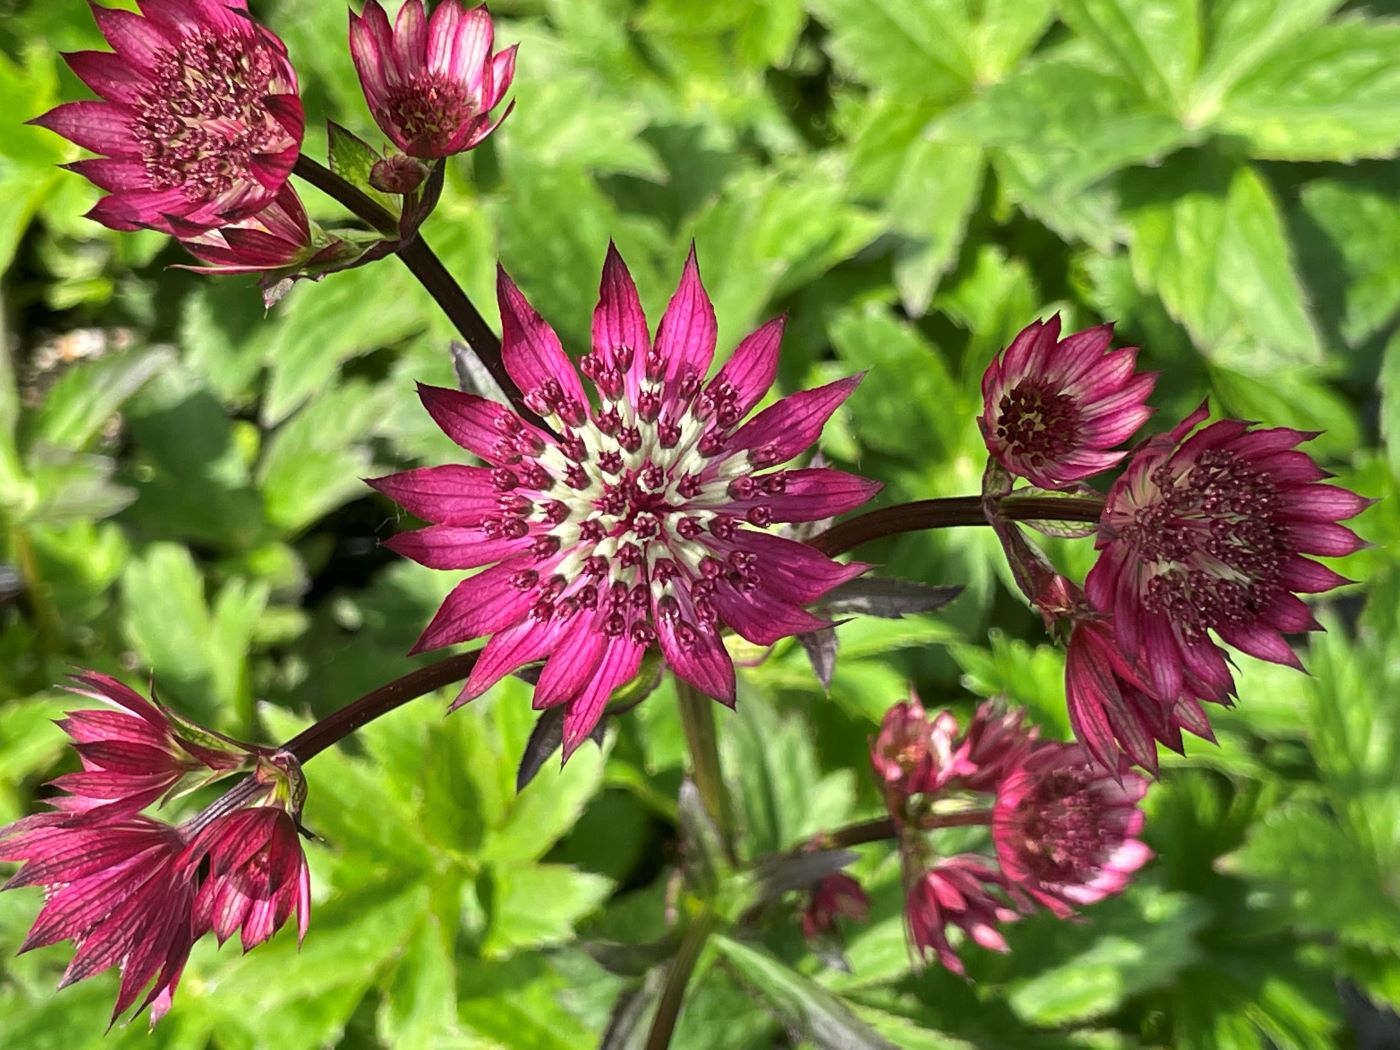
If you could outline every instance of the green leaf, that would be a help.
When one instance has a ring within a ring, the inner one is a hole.
[[[23,65],[0,51],[0,111],[10,116],[9,127],[0,144],[0,273],[8,270],[27,227],[51,194],[59,180],[72,177],[56,168],[56,164],[72,155],[74,149],[53,133],[37,127],[23,126],[21,122],[45,112],[57,101],[57,64],[53,52],[40,44],[43,38],[32,41]]]
[[[519,949],[562,942],[570,938],[577,922],[601,905],[612,890],[611,880],[561,865],[540,865],[492,869],[490,923],[481,949],[488,954],[508,954]]]
[[[88,363],[79,364],[66,372],[46,395],[42,406],[34,419],[33,434],[35,439],[78,451],[88,448],[117,410],[153,378],[170,368],[174,361],[174,354],[168,347],[125,351]]]
[[[1284,426],[1322,433],[1306,446],[1311,455],[1340,461],[1347,459],[1362,442],[1362,436],[1351,407],[1343,397],[1319,380],[1298,369],[1253,375],[1226,368],[1211,368],[1210,373],[1211,385],[1219,400],[1220,412],[1241,419],[1266,421],[1269,426]]]
[[[1400,333],[1396,333],[1387,345],[1384,355],[1379,382],[1382,410],[1380,424],[1389,466],[1394,476],[1400,479]]]
[[[1302,34],[1274,54],[1226,96],[1216,123],[1221,132],[1242,138],[1256,157],[1287,160],[1342,160],[1389,156],[1400,144],[1400,25],[1352,17]]]
[[[1201,31],[1196,0],[1062,0],[1061,16],[1078,34],[1093,44],[1103,59],[1115,67],[1120,74],[1138,85],[1144,97],[1169,114],[1185,114],[1190,88],[1200,62]]]
[[[837,996],[788,966],[761,947],[736,941],[724,936],[716,936],[712,942],[743,983],[790,1029],[800,1033],[822,1050],[894,1050],[894,1045],[863,1021]]]
[[[334,121],[328,121],[328,159],[331,170],[389,210],[391,214],[397,215],[400,209],[400,197],[379,192],[371,185],[370,178],[373,167],[381,158],[379,153],[368,143]]]
[[[1180,155],[1156,171],[1127,173],[1123,184],[1131,230],[1131,261],[1139,286],[1156,291],[1170,311],[1190,332],[1198,348],[1213,362],[1262,373],[1282,364],[1319,364],[1323,353],[1292,265],[1282,220],[1272,195],[1255,168],[1231,164],[1202,155]]]
[[[907,312],[917,317],[927,310],[940,278],[956,261],[969,218],[981,189],[984,162],[979,148],[947,144],[925,139],[916,144],[907,156],[901,176],[888,200],[891,223],[901,238],[895,254],[895,281]]]

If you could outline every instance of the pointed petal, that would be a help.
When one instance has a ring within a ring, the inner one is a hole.
[[[691,374],[702,381],[708,372],[715,350],[717,335],[717,323],[713,306],[701,280],[695,248],[692,243],[677,290],[670,301],[662,318],[657,333],[655,352],[663,364],[665,381],[670,388],[683,376]]]
[[[862,374],[836,381],[821,387],[792,394],[761,412],[736,432],[728,444],[731,449],[761,450],[764,467],[785,462],[815,443],[828,419],[861,382]]]
[[[498,267],[497,289],[502,328],[502,353],[508,373],[526,396],[532,395],[552,380],[557,382],[565,395],[581,408],[588,402],[574,366],[565,354],[555,332],[533,308],[503,269]]]

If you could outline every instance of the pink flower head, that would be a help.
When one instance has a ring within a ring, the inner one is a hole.
[[[1254,429],[1240,420],[1221,420],[1195,431],[1207,414],[1204,404],[1176,428],[1141,445],[1108,492],[1096,544],[1102,553],[1086,579],[1086,592],[1094,607],[1111,614],[1118,646],[1146,675],[1156,696],[1177,699],[1202,684],[1215,690],[1210,699],[1228,696],[1231,680],[1224,653],[1211,639],[1211,631],[1228,644],[1261,659],[1301,668],[1283,633],[1320,629],[1298,593],[1321,593],[1349,581],[1304,555],[1345,556],[1363,545],[1354,533],[1337,522],[1359,513],[1370,501],[1338,487],[1319,483],[1327,476],[1297,445],[1315,435],[1287,428]]]
[[[960,731],[956,717],[948,710],[939,711],[930,723],[917,697],[890,707],[871,751],[872,764],[883,783],[891,810],[897,817],[903,809],[899,796],[927,794],[945,790],[994,791],[998,782],[1035,739],[1036,731],[1023,726],[1024,711],[1008,711],[999,702],[987,701],[978,706],[965,732]]]
[[[296,911],[299,943],[306,936],[310,915],[310,873],[295,820],[284,808],[264,805],[227,813],[204,828],[191,844],[186,858],[195,865],[207,857],[208,871],[193,903],[193,924],[198,933],[212,930],[221,945],[240,929],[242,949],[246,952],[269,938]]]
[[[415,645],[414,653],[491,634],[455,706],[480,695],[511,670],[548,656],[534,693],[537,708],[566,703],[565,755],[590,734],[613,690],[636,675],[645,649],[656,641],[673,670],[698,690],[729,705],[735,700],[735,673],[719,632],[726,625],[757,646],[827,625],[801,608],[867,567],[839,564],[807,546],[763,531],[771,523],[815,520],[855,508],[880,486],[829,468],[775,469],[813,444],[826,421],[860,381],[857,376],[787,397],[743,423],[775,379],[783,320],[771,321],[746,338],[712,380],[704,382],[715,350],[716,319],[692,252],[653,342],[632,279],[616,249],[609,248],[593,323],[593,350],[578,366],[599,393],[594,406],[558,338],[502,270],[498,284],[505,366],[531,407],[559,433],[556,438],[498,403],[448,389],[420,387],[425,407],[447,434],[488,466],[449,465],[406,471],[370,483],[432,527],[394,537],[387,545],[429,567],[455,570],[491,565],[457,585]]]
[[[1007,903],[1007,881],[981,857],[965,853],[942,860],[916,878],[907,890],[905,909],[906,931],[911,945],[921,960],[933,955],[947,970],[965,977],[965,967],[948,939],[947,926],[954,925],[978,945],[999,952],[1007,952],[1009,947],[997,927],[999,923],[1014,921],[1019,913]]]
[[[982,378],[984,410],[978,421],[989,451],[1008,470],[1043,488],[1059,488],[1117,465],[1127,453],[1109,451],[1132,435],[1151,415],[1145,403],[1155,384],[1155,374],[1135,373],[1136,348],[1109,350],[1113,326],[1104,324],[1060,339],[1059,315],[1030,324],[992,362]]]
[[[108,193],[88,216],[118,231],[152,227],[171,234],[175,219],[185,228],[207,229],[250,216],[270,203],[286,181],[299,153],[305,117],[297,92],[297,79],[282,41],[247,15],[246,0],[141,0],[141,14],[93,5],[93,15],[114,52],[84,51],[64,56],[73,70],[102,99],[62,104],[34,121],[100,156],[69,165]]]
[[[96,820],[133,815],[175,791],[188,778],[199,776],[211,780],[235,770],[246,763],[251,754],[238,744],[179,719],[161,705],[140,695],[113,677],[95,672],[75,674],[75,694],[111,704],[114,709],[73,711],[57,723],[72,739],[83,769],[56,778],[53,784],[68,793],[53,803],[67,813],[86,813]]]
[[[867,918],[869,909],[869,898],[856,879],[842,872],[836,872],[825,877],[811,890],[810,899],[801,917],[801,926],[804,938],[811,941],[836,931],[838,918],[845,918],[860,922]]]
[[[27,818],[0,830],[0,861],[23,861],[21,869],[3,888],[39,885],[45,888],[45,903],[20,951],[25,951],[71,939],[76,951],[60,983],[60,989],[116,965],[123,973],[112,1017],[113,1023],[150,987],[136,1008],[138,1013],[150,1005],[153,1024],[167,1011],[195,938],[190,915],[195,892],[189,871],[181,862],[185,842],[178,829],[143,816],[116,817],[98,823],[82,822],[58,812]]]
[[[422,0],[408,0],[400,10],[393,28],[378,0],[367,0],[361,17],[350,13],[350,48],[370,110],[381,129],[405,153],[421,159],[441,158],[475,148],[509,115],[509,108],[493,123],[488,113],[500,103],[513,79],[517,44],[492,56],[494,28],[485,5],[466,10],[459,0],[443,0],[428,18]]]
[[[214,274],[262,273],[303,265],[316,253],[310,221],[300,200],[291,184],[286,183],[272,202],[255,214],[218,228],[181,235],[186,250],[209,265],[184,267],[195,272]]]
[[[1138,838],[1145,818],[1138,807],[1149,782],[1136,774],[1106,770],[1090,761],[1086,752],[1078,745],[1046,742],[1034,750],[1001,784],[993,814],[993,836],[1000,867],[1011,884],[1063,919],[1073,913],[1075,906],[1086,905],[1122,891],[1135,871],[1151,857],[1151,852]]]
[[[1066,656],[1066,690],[1069,719],[1074,734],[1087,751],[1104,769],[1117,770],[1122,756],[1155,775],[1158,767],[1156,746],[1158,742],[1184,755],[1183,729],[1213,743],[1215,737],[1199,698],[1210,699],[1217,695],[1217,688],[1201,682],[1188,670],[1183,673],[1183,693],[1173,700],[1156,696],[1146,676],[1133,667],[1118,646],[1111,623],[1086,618],[1075,623],[1069,638]]]
[[[221,942],[241,928],[245,951],[266,939],[296,910],[303,937],[309,915],[309,874],[296,832],[306,786],[295,758],[287,752],[244,748],[210,732],[181,719],[106,676],[90,672],[75,676],[94,696],[110,700],[124,710],[74,712],[60,723],[73,739],[86,768],[54,782],[70,794],[50,800],[55,811],[29,816],[0,829],[0,861],[21,862],[21,868],[3,889],[37,885],[45,888],[46,901],[21,951],[71,939],[76,950],[61,987],[115,966],[123,972],[112,1020],[131,1008],[149,985],[135,1012],[151,1007],[153,1024],[167,1011],[193,942],[212,929]],[[171,792],[190,772],[205,772],[207,780],[250,765],[251,773],[200,814],[176,827],[136,812]]]

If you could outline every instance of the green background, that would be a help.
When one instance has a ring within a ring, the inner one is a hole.
[[[1010,928],[1011,955],[965,949],[972,984],[936,970],[910,976],[900,917],[898,865],[887,847],[866,848],[856,869],[874,897],[871,922],[848,929],[849,974],[822,967],[781,908],[703,957],[674,1045],[692,1049],[832,1045],[834,999],[900,1047],[1366,1047],[1361,999],[1400,1003],[1400,586],[1395,553],[1400,443],[1400,4],[1302,0],[546,0],[493,4],[501,42],[521,41],[514,115],[483,148],[450,164],[443,202],[425,233],[493,323],[492,273],[498,255],[574,352],[584,349],[605,245],[616,238],[655,322],[693,237],[719,315],[721,351],[777,311],[790,315],[779,385],[785,392],[865,368],[871,373],[822,438],[828,459],[887,483],[879,503],[975,492],[985,457],[973,422],[984,365],[1024,323],[1058,309],[1070,330],[1109,318],[1160,377],[1155,426],[1170,425],[1209,392],[1216,412],[1323,431],[1311,451],[1346,484],[1383,501],[1355,522],[1374,547],[1335,564],[1359,585],[1318,603],[1328,631],[1305,644],[1310,676],[1239,658],[1240,707],[1215,715],[1220,747],[1194,741],[1150,795],[1147,839],[1158,855],[1127,892],[1074,925],[1040,918]],[[302,286],[268,315],[251,283],[169,270],[185,256],[157,234],[116,235],[82,219],[96,191],[55,165],[78,155],[55,136],[17,123],[83,91],[55,54],[101,43],[79,0],[0,0],[0,258],[4,319],[0,404],[0,822],[29,811],[41,783],[71,762],[51,718],[70,705],[52,687],[74,665],[156,675],[165,700],[234,734],[270,742],[414,665],[403,654],[453,580],[392,557],[376,543],[406,524],[358,478],[457,456],[412,396],[414,380],[451,384],[450,329],[395,260]],[[102,1033],[116,984],[110,975],[55,994],[67,947],[0,959],[0,1046],[40,1048],[594,1047],[627,980],[602,970],[574,939],[649,941],[663,934],[683,747],[672,691],[664,687],[560,772],[553,763],[517,798],[513,771],[532,723],[527,686],[513,681],[447,720],[444,693],[393,714],[308,766],[315,908],[304,950],[285,934],[245,958],[201,944],[165,1022]],[[880,811],[865,751],[881,713],[915,682],[926,703],[968,711],[977,697],[1006,693],[1053,736],[1066,735],[1061,658],[1017,596],[988,529],[911,536],[860,552],[888,575],[968,587],[940,616],[848,623],[829,698],[791,641],[741,676],[738,712],[718,711],[726,766],[753,854]],[[323,157],[328,116],[378,143],[347,54],[344,5],[328,0],[255,3],[288,44],[305,89],[309,152]],[[18,946],[41,898],[29,889],[0,895],[0,946]],[[1093,560],[1091,541],[1048,541],[1057,563],[1081,577]],[[335,206],[306,190],[314,214],[334,219]]]

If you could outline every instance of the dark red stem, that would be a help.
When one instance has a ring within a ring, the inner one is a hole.
[[[806,541],[809,545],[829,555],[840,554],[877,539],[909,532],[938,528],[989,525],[980,496],[968,496],[917,501],[879,509],[844,521]],[[1097,522],[1102,512],[1103,500],[1099,497],[1020,496],[1010,495],[999,500],[1002,516],[1009,520],[1060,520]]]
[[[412,700],[468,677],[481,651],[474,651],[447,658],[417,669],[355,700],[314,724],[282,746],[299,761],[304,763],[374,719]]]

